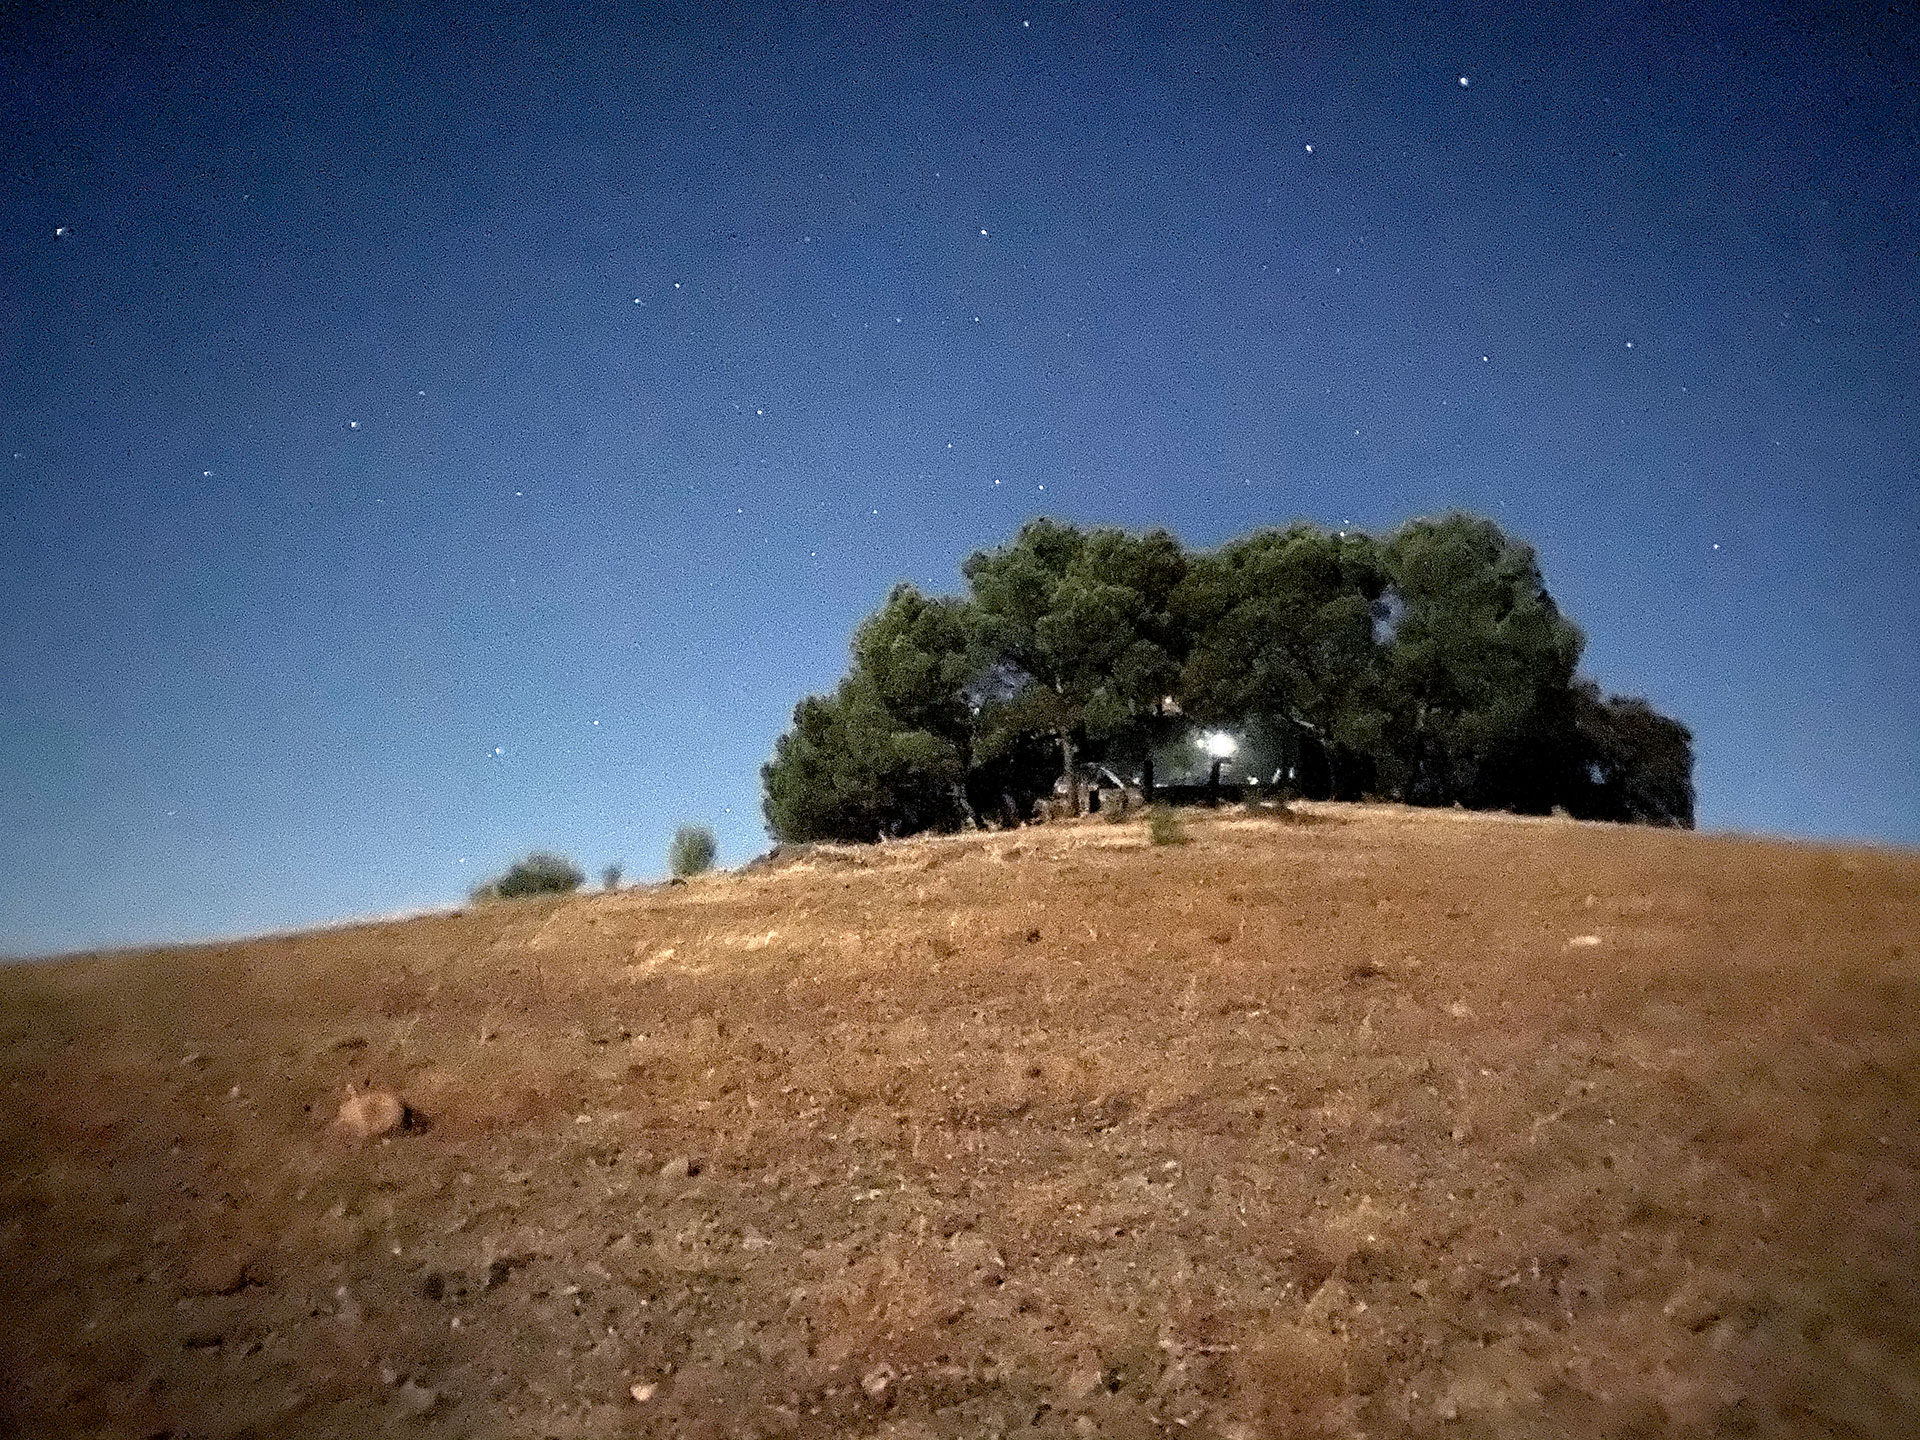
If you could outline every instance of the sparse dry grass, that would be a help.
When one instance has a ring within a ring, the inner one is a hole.
[[[784,868],[295,937],[20,969],[0,975],[0,1131],[12,1162],[0,1193],[0,1281],[10,1301],[0,1422],[24,1434],[889,1435],[1920,1435],[1920,1123],[1920,859],[1672,833],[1371,807],[1296,806],[1318,824],[1231,813],[1189,821],[1190,845],[1150,847],[1146,825],[1077,824],[864,849],[817,848]],[[348,1085],[393,1087],[430,1118],[427,1132],[353,1149],[323,1127]]]

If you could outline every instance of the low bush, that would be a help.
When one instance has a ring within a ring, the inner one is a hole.
[[[1154,845],[1170,845],[1186,843],[1183,820],[1171,806],[1156,804],[1149,809],[1147,818],[1150,843]]]
[[[577,889],[585,882],[585,875],[573,862],[562,856],[545,852],[534,852],[516,863],[490,887],[493,894],[501,898],[512,898],[542,894],[565,894]]]
[[[670,872],[675,877],[686,878],[704,873],[713,867],[717,854],[717,840],[712,829],[699,823],[680,826],[670,842],[668,856]]]

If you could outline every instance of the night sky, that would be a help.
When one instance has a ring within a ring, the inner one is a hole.
[[[900,579],[954,592],[961,558],[1035,516],[1173,530],[1195,546],[1296,519],[1375,529],[1465,506],[1537,544],[1552,592],[1590,637],[1583,667],[1611,691],[1643,694],[1695,730],[1701,827],[1920,844],[1920,22],[1911,5],[1839,7],[1825,20],[1682,7],[1144,7],[1040,2],[1024,6],[65,8],[0,18],[0,952],[265,931],[448,902],[534,846],[656,877],[677,823],[711,821],[732,864],[765,848],[757,772],[800,695],[836,682],[852,626]]]

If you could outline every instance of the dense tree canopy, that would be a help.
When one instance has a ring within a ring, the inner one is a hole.
[[[1184,629],[1169,614],[1169,603],[1186,570],[1186,558],[1177,540],[1160,530],[1138,538],[1107,529],[1085,533],[1041,518],[1025,526],[1010,546],[971,556],[962,568],[970,586],[981,721],[986,732],[999,741],[1010,735],[1044,735],[1059,747],[1062,768],[1077,788],[1076,757],[1084,741],[1140,743],[1142,725],[1175,689],[1178,677],[1177,646]]]
[[[1585,639],[1548,594],[1534,550],[1482,517],[1411,521],[1386,539],[1301,524],[1240,537],[1211,552],[1190,553],[1163,530],[1140,535],[1033,520],[1006,545],[968,558],[965,597],[929,597],[903,584],[855,631],[850,671],[833,694],[804,698],[763,772],[767,824],[779,840],[864,839],[1023,818],[1064,773],[1077,803],[1083,760],[1098,759],[1153,788],[1153,755],[1184,725],[1234,728],[1303,793],[1542,812],[1557,805],[1580,817],[1691,826],[1693,809],[1691,732],[1638,698],[1607,697],[1575,672]]]

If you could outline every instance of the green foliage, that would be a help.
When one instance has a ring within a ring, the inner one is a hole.
[[[604,867],[601,878],[604,891],[610,892],[619,888],[623,873],[623,866],[617,862]]]
[[[1391,716],[1382,743],[1395,787],[1416,803],[1544,811],[1573,783],[1569,736],[1571,683],[1585,637],[1561,615],[1545,587],[1532,547],[1509,538],[1490,520],[1455,514],[1438,521],[1415,521],[1402,528],[1386,546],[1386,560],[1400,615],[1385,657],[1385,704]]]
[[[672,837],[668,852],[669,870],[674,877],[687,878],[705,873],[713,867],[718,853],[717,839],[711,828],[702,824],[681,825]]]
[[[1142,747],[1179,679],[1179,649],[1186,632],[1172,611],[1172,599],[1186,572],[1187,558],[1177,539],[1161,530],[1135,537],[1110,528],[1084,532],[1043,519],[1026,524],[1008,547],[975,553],[962,566],[971,594],[975,646],[993,701],[981,711],[988,727],[1002,732],[1043,733],[1055,740],[1078,803],[1077,754],[1086,740],[1105,741],[1127,750]]]
[[[854,633],[852,670],[833,695],[807,697],[795,708],[793,725],[762,770],[765,814],[771,834],[784,843],[833,840],[869,841],[927,830],[953,830],[976,818],[976,795],[997,810],[1004,800],[1022,812],[1053,778],[1034,778],[1032,755],[1016,734],[989,735],[976,714],[980,701],[973,687],[981,669],[967,603],[951,599],[931,599],[904,584]]]
[[[1383,647],[1375,633],[1388,611],[1386,561],[1378,542],[1356,532],[1336,535],[1300,524],[1285,531],[1261,531],[1194,561],[1177,601],[1194,636],[1182,676],[1181,705],[1198,718],[1233,726],[1254,717],[1268,724],[1286,761],[1297,766],[1303,746],[1310,743],[1330,770],[1328,790],[1348,792],[1365,778],[1365,758],[1375,749],[1388,717],[1383,709]]]
[[[585,875],[573,862],[560,855],[544,852],[534,852],[512,865],[490,888],[493,894],[501,898],[513,898],[542,894],[571,893],[585,882]]]
[[[1147,815],[1148,834],[1151,845],[1160,846],[1183,844],[1187,842],[1184,825],[1179,813],[1170,806],[1157,804],[1149,808]]]
[[[1636,697],[1603,697],[1592,681],[1580,681],[1575,690],[1575,721],[1586,782],[1581,813],[1588,818],[1693,828],[1694,820],[1691,733],[1683,723],[1657,713],[1646,700]]]
[[[1577,816],[1691,825],[1693,805],[1691,733],[1638,699],[1606,698],[1575,673],[1585,639],[1548,593],[1533,549],[1485,518],[1455,514],[1410,522],[1385,539],[1304,525],[1258,532],[1191,555],[1172,537],[1031,521],[1006,545],[967,558],[965,598],[928,597],[903,585],[854,634],[851,669],[833,694],[804,698],[762,772],[767,825],[779,841],[861,840],[1024,818],[1064,772],[1077,801],[1082,755],[1137,769],[1151,790],[1153,749],[1198,723],[1236,733],[1250,779],[1282,771],[1302,795],[1545,812],[1558,803]]]

